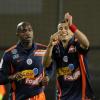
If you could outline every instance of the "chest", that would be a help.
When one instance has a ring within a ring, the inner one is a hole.
[[[42,61],[42,55],[38,54],[41,53],[37,50],[34,51],[25,53],[26,52],[22,52],[16,51],[18,52],[14,53],[11,54],[12,58],[12,63],[11,63],[13,68],[15,72],[26,70],[33,70],[34,68],[39,70],[40,72],[43,68]]]
[[[78,52],[75,46],[70,46],[69,48],[65,49],[60,47],[60,48],[55,50],[55,52],[54,57],[57,62],[58,63],[60,64],[64,63],[62,64],[66,63],[64,64],[74,63],[78,61]]]

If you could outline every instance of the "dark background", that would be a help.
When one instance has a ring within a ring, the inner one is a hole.
[[[48,44],[50,35],[56,32],[57,30],[57,24],[59,21],[59,20],[63,19],[64,13],[69,12],[70,12],[73,17],[73,21],[81,31],[85,33],[90,41],[91,48],[89,54],[89,68],[90,72],[93,82],[94,89],[95,91],[95,95],[96,95],[98,99],[96,100],[100,100],[100,94],[99,96],[100,90],[100,85],[99,87],[100,81],[100,37],[99,38],[100,30],[100,0],[0,0],[0,58],[1,58],[3,53],[6,48],[8,48],[13,45],[17,42],[17,38],[15,34],[16,32],[16,26],[19,22],[24,21],[28,21],[31,23],[32,23],[34,31],[35,41],[46,45]],[[51,80],[51,81],[46,89],[47,100],[55,100],[55,79],[54,76]]]

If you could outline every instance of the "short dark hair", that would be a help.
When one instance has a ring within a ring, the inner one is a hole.
[[[66,21],[65,20],[61,20],[58,24],[62,23],[66,23]]]
[[[33,26],[28,22],[20,22],[17,26],[16,32],[18,33],[22,32],[25,27],[31,25],[29,26]]]

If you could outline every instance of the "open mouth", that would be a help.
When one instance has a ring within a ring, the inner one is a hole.
[[[25,37],[24,40],[29,40],[33,38],[30,37]]]
[[[22,41],[24,42],[28,42],[32,40],[32,37],[24,37]]]

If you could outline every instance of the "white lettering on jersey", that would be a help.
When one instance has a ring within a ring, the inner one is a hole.
[[[79,70],[78,70],[74,73],[72,74],[74,75],[66,75],[64,76],[64,80],[68,80],[71,81],[75,80],[79,78],[81,74]]]
[[[42,74],[34,80],[29,78],[26,78],[25,83],[26,84],[34,86],[34,85],[38,85],[39,83],[40,82],[41,82],[43,78]]]
[[[44,56],[45,52],[45,50],[36,50],[34,55],[37,56]]]

